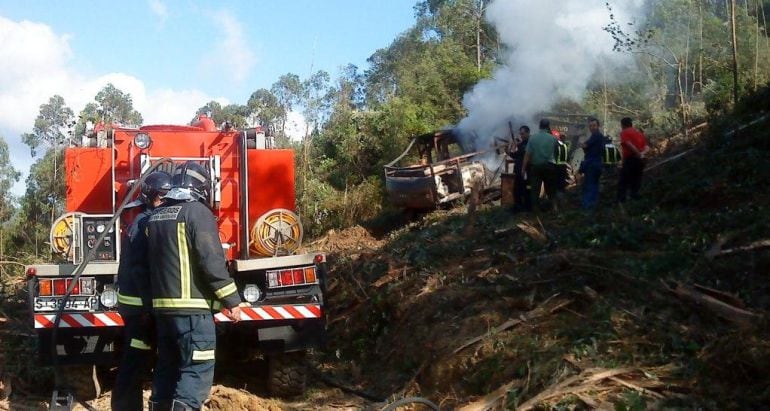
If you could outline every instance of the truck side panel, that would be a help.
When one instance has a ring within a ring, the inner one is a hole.
[[[278,208],[282,208],[295,211],[295,185],[294,155],[292,150],[275,149],[273,150],[249,150],[248,154],[249,174],[249,219],[252,226],[257,220],[261,216],[267,211]]]
[[[94,214],[108,214],[112,212],[112,200],[113,194],[112,185],[110,149],[104,148],[71,147],[64,150],[66,185],[66,212],[76,211]]]

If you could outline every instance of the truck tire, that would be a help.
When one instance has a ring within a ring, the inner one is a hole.
[[[87,401],[95,399],[101,395],[101,385],[97,376],[97,368],[92,365],[79,365],[75,366],[66,366],[62,369],[64,378],[69,389],[76,399],[80,401]]]
[[[304,351],[278,354],[268,356],[268,389],[271,395],[278,397],[289,397],[298,396],[304,394],[306,389],[307,373],[307,368],[305,360],[306,354]]]

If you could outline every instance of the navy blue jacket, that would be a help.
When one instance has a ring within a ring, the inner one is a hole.
[[[118,292],[119,312],[123,315],[137,315],[143,312],[149,313],[152,308],[149,273],[146,256],[147,252],[147,242],[144,233],[151,210],[145,207],[136,217],[128,230],[127,236],[124,236],[118,270]]]
[[[602,163],[604,150],[604,145],[610,142],[610,140],[600,132],[596,131],[598,132],[592,134],[589,139],[585,142],[586,146],[584,149],[585,154],[584,159],[585,162],[595,162]]]

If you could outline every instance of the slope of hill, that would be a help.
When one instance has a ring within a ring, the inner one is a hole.
[[[648,165],[643,200],[621,207],[611,202],[615,180],[604,180],[602,208],[593,216],[574,207],[559,214],[513,215],[496,205],[483,207],[470,227],[464,209],[438,211],[390,234],[381,242],[343,232],[325,240],[332,244],[338,239],[362,238],[362,243],[334,255],[331,276],[330,348],[318,360],[335,371],[337,377],[383,397],[424,396],[449,409],[478,401],[519,409],[574,404],[595,408],[609,403],[634,409],[667,406],[701,407],[708,409],[747,409],[770,403],[770,382],[765,372],[770,366],[770,341],[765,317],[770,307],[770,243],[770,213],[769,118],[764,115],[770,101],[766,92],[747,102],[746,109],[694,135],[669,139]],[[579,205],[576,191],[567,201]],[[729,131],[749,123],[737,133]]]

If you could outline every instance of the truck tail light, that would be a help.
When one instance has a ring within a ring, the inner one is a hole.
[[[305,279],[307,283],[314,283],[316,282],[316,278],[315,269],[314,267],[306,267],[304,270]]]
[[[79,281],[77,284],[76,282],[72,290],[72,295],[76,295],[80,294],[80,292]],[[72,284],[72,279],[67,279],[66,282],[66,286],[68,290]]]
[[[304,275],[304,271],[301,269],[294,269],[293,272],[293,276],[294,284],[304,284],[305,282]]]
[[[67,287],[67,283],[65,279],[56,279],[51,281],[53,281],[53,295],[56,296],[60,296],[66,294]]]
[[[38,287],[39,295],[42,296],[51,296],[53,295],[52,284],[52,280],[48,279],[43,279],[39,281]]]
[[[292,270],[284,270],[280,272],[281,285],[284,286],[289,286],[294,285],[293,277],[292,274]]]
[[[38,283],[38,296],[63,296],[72,283],[74,279],[40,279]],[[72,295],[95,295],[94,278],[82,278],[73,286]]]
[[[318,282],[315,266],[310,266],[306,267],[300,267],[292,269],[288,269],[271,271],[266,271],[268,288],[275,288],[286,287],[310,284],[314,284]]]

